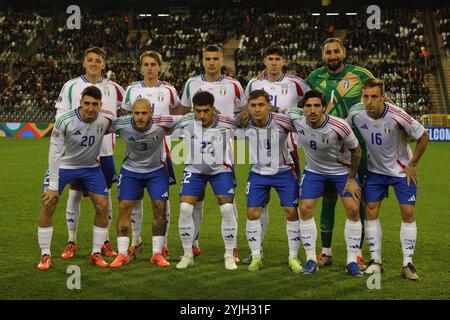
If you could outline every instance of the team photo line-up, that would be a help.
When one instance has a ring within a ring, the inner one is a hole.
[[[41,254],[38,270],[51,268],[52,258],[50,249],[53,230],[53,217],[60,196],[66,185],[70,185],[66,211],[68,240],[61,257],[69,260],[77,250],[77,230],[81,199],[85,196],[91,198],[95,211],[92,252],[89,259],[95,266],[116,268],[125,265],[140,255],[143,249],[141,234],[144,192],[146,188],[152,204],[152,254],[149,262],[163,268],[169,266],[168,233],[172,208],[169,199],[169,185],[176,183],[170,153],[172,136],[183,136],[186,160],[179,193],[180,201],[178,229],[184,253],[175,268],[181,270],[194,266],[194,257],[202,253],[199,243],[199,230],[202,222],[206,184],[210,182],[222,215],[222,236],[225,248],[224,257],[225,270],[236,270],[238,264],[248,264],[248,271],[259,271],[263,265],[263,244],[268,222],[268,208],[271,187],[275,188],[285,213],[288,242],[288,268],[295,273],[311,274],[333,263],[331,247],[336,203],[341,199],[346,215],[344,234],[347,251],[346,271],[354,277],[383,272],[381,253],[382,228],[378,217],[382,200],[387,196],[389,186],[393,186],[401,214],[400,237],[403,255],[401,274],[406,279],[415,280],[419,279],[412,260],[417,234],[414,212],[417,193],[416,167],[426,148],[429,138],[423,126],[385,96],[384,83],[364,68],[345,63],[346,50],[339,38],[328,38],[322,45],[323,66],[312,71],[306,80],[284,73],[285,57],[283,49],[275,46],[266,48],[262,58],[266,69],[249,81],[245,91],[237,80],[223,75],[224,58],[220,45],[208,45],[202,51],[203,73],[188,79],[180,99],[174,87],[160,79],[163,63],[159,52],[147,51],[140,56],[140,69],[143,79],[128,86],[126,90],[116,83],[102,77],[106,62],[106,51],[97,47],[88,48],[84,53],[84,74],[65,83],[56,103],[57,114],[50,141],[48,170],[43,186],[42,205],[39,217],[38,238]],[[239,136],[248,140],[248,148],[251,164],[246,186],[247,208],[246,235],[251,254],[240,262],[237,252],[238,210],[233,196],[236,185],[233,140]],[[115,181],[118,187],[119,211],[117,226],[117,253],[109,237],[112,215],[111,187]],[[113,155],[116,136],[124,140],[126,150],[120,173],[116,174]],[[320,197],[322,201],[320,220],[322,251],[316,256],[317,227],[314,218],[314,212]],[[368,242],[371,258],[366,264],[363,259],[361,250],[364,238]],[[303,171],[299,167],[298,146],[303,150],[306,161]],[[306,253],[304,267],[297,256],[302,243]],[[417,140],[415,151],[411,151],[408,142]],[[105,262],[104,257],[115,257],[111,263]]]

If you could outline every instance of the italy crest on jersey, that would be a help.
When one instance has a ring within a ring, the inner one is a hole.
[[[286,85],[282,85],[281,90],[281,94],[283,95],[287,95],[288,91],[288,86]]]
[[[328,144],[329,140],[329,135],[327,134],[323,134],[322,137],[322,141],[324,144]]]
[[[159,94],[158,92],[157,100],[160,104],[161,103],[164,101],[164,95],[161,91]]]
[[[157,141],[158,139],[158,135],[153,135],[152,138],[153,141]]]
[[[104,89],[105,96],[110,96],[110,92],[108,87],[105,86]]]
[[[220,95],[225,96],[226,92],[226,87],[222,87],[224,86],[220,87],[219,91]]]
[[[350,81],[348,80],[344,80],[343,85],[344,90],[348,90],[348,89],[350,85]]]
[[[388,127],[384,127],[384,133],[386,134],[390,134],[391,133],[391,129]]]
[[[97,126],[97,132],[98,134],[102,133],[103,129],[103,125],[99,124]]]

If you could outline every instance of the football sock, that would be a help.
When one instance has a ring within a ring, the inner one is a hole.
[[[407,266],[408,263],[412,263],[412,258],[414,253],[417,234],[416,222],[415,221],[411,223],[402,222],[400,230],[400,239],[402,244],[403,260],[403,266]]]
[[[101,248],[102,246],[106,240],[108,229],[106,228],[99,227],[94,225],[93,230],[93,245],[91,255],[95,253],[101,253]]]
[[[235,246],[237,231],[237,224],[235,212],[234,208],[234,204],[230,203],[227,203],[220,206],[219,208],[222,214],[222,223],[221,228],[222,232],[222,236],[225,246],[225,255],[233,256],[233,250]]]
[[[253,257],[262,255],[261,254],[261,224],[260,219],[255,220],[251,220],[247,219],[246,230],[246,234],[248,242],[249,248],[251,249],[252,255]]]
[[[198,239],[200,226],[202,222],[203,218],[204,201],[197,201],[197,202],[194,207],[193,212],[194,231],[193,244],[194,246],[198,247]]]
[[[234,248],[237,248],[237,242],[238,226],[238,211],[237,206],[234,198],[233,200],[233,209],[235,217],[236,223],[236,235],[234,243]]]
[[[371,258],[376,262],[381,263],[381,242],[382,236],[381,225],[379,219],[373,220],[365,220],[365,233],[368,243],[369,248],[371,253]]]
[[[76,243],[77,239],[76,240],[78,220],[80,213],[80,205],[82,197],[82,192],[78,190],[69,190],[69,194],[67,202],[66,211],[66,217],[68,233],[69,237],[67,241]]]
[[[359,254],[357,255],[362,257],[362,252],[363,244],[365,237],[365,230],[364,226],[365,220],[365,202],[362,200],[360,201],[359,212],[360,219],[362,226],[361,241],[359,246],[360,248],[358,253]]]
[[[182,242],[183,247],[185,256],[192,256],[192,246],[194,234],[194,228],[193,213],[194,207],[193,205],[183,202],[180,205],[180,210],[179,223],[178,225],[180,238]]]
[[[317,236],[317,229],[316,224],[314,218],[308,220],[304,220],[300,219],[299,227],[300,231],[300,234],[304,249],[305,249],[306,253],[307,260],[317,261],[315,249]]]
[[[43,227],[38,227],[38,241],[41,251],[41,255],[51,255],[51,251],[50,251],[53,228],[51,225],[51,227],[41,228]]]
[[[166,205],[166,213],[165,211],[166,217],[166,229],[164,238],[164,242],[163,245],[167,245],[168,241],[169,230],[170,226],[170,202],[171,201],[167,200]]]
[[[355,262],[357,261],[356,257],[359,252],[359,246],[361,241],[362,225],[360,221],[355,222],[348,219],[346,219],[344,234],[347,247],[347,266],[351,262]]]
[[[131,216],[132,238],[132,246],[136,246],[142,243],[141,234],[142,223],[143,215],[143,200],[137,200],[136,202],[135,200],[135,205],[132,210]]]
[[[300,240],[301,240],[300,236],[299,221],[300,220],[292,221],[287,220],[286,226],[286,230],[288,238],[289,256],[289,258],[294,258],[298,257],[298,253],[300,245]]]
[[[129,238],[129,237],[122,236],[117,238],[118,251],[126,256],[128,256]]]
[[[112,189],[108,189],[108,193],[107,198],[108,196],[108,224],[107,228],[106,241],[109,241],[109,232],[112,221],[112,211],[113,213],[112,207],[111,190]]]
[[[266,205],[262,207],[260,212],[261,230],[261,248],[263,245],[264,239],[268,224],[268,217],[269,211],[268,213],[269,206],[267,203]]]
[[[152,239],[152,251],[153,255],[157,253],[162,253],[162,249],[164,245],[165,237],[163,236],[153,236]]]

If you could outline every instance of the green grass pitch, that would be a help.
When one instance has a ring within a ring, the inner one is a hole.
[[[381,289],[368,290],[365,278],[352,278],[345,273],[346,250],[343,237],[344,215],[342,204],[338,203],[333,246],[334,264],[310,276],[292,274],[287,266],[287,239],[283,214],[276,194],[272,193],[269,217],[269,224],[264,247],[264,267],[260,272],[249,273],[244,265],[239,265],[236,272],[225,271],[223,263],[223,245],[220,229],[221,216],[210,187],[207,189],[204,218],[200,234],[200,244],[204,252],[197,259],[194,267],[183,271],[175,270],[175,263],[183,252],[177,229],[179,210],[178,193],[182,167],[176,166],[178,184],[170,189],[172,216],[169,245],[172,266],[164,270],[150,265],[149,260],[151,253],[151,214],[147,195],[144,207],[143,235],[144,251],[140,259],[121,269],[102,269],[89,264],[88,259],[92,241],[93,207],[88,199],[83,199],[78,232],[78,250],[73,260],[65,262],[59,257],[67,240],[65,220],[65,205],[68,193],[66,189],[61,198],[56,212],[52,245],[53,265],[49,271],[41,272],[36,269],[40,254],[37,239],[37,225],[40,202],[41,185],[47,165],[49,139],[10,139],[2,138],[0,142],[0,287],[0,299],[258,299],[450,299],[449,273],[450,259],[450,195],[448,179],[450,160],[450,145],[445,143],[430,143],[418,169],[419,179],[419,189],[416,216],[418,231],[417,245],[414,262],[421,280],[417,282],[408,281],[400,277],[402,255],[399,237],[400,215],[394,193],[383,204],[381,210],[381,221],[383,229],[383,256],[385,271],[381,277]],[[247,165],[237,165],[238,186],[236,192],[236,200],[239,211],[238,241],[240,258],[245,258],[249,252],[245,234],[246,213],[245,204],[245,188],[248,170]],[[65,284],[69,276],[66,272],[69,265],[78,265],[81,271],[81,290],[69,290]],[[118,212],[117,191],[114,185],[114,219],[110,238],[116,243],[115,223]],[[119,169],[125,146],[120,140],[117,145],[116,164]],[[370,258],[366,243],[363,249],[365,259]],[[305,262],[304,250],[300,248],[301,261]],[[321,211],[316,209],[316,222]],[[317,246],[320,251],[320,232]]]

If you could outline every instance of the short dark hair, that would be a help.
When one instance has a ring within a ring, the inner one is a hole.
[[[331,37],[333,38],[327,38],[323,43],[322,49],[324,48],[326,44],[331,43],[338,43],[343,50],[345,49],[345,48],[343,44],[342,40],[336,37]]]
[[[303,97],[300,104],[300,108],[303,108],[305,105],[308,99],[313,98],[319,98],[321,101],[323,107],[325,107],[326,106],[325,97],[323,93],[318,90],[314,89],[307,92],[306,93]]]
[[[264,90],[263,89],[260,89],[252,91],[249,95],[248,101],[256,99],[260,97],[264,97],[268,103],[269,101],[270,103],[270,98],[268,93]]]
[[[92,52],[98,55],[102,56],[103,60],[106,60],[106,51],[103,49],[99,47],[91,47],[87,49],[86,49],[84,53],[84,57],[85,57],[90,53]]]
[[[214,101],[215,101],[214,97],[210,92],[206,91],[198,91],[193,97],[192,102],[194,107],[197,106],[204,106],[209,105],[210,107],[214,107]]]
[[[202,49],[202,54],[205,52],[219,52],[223,54],[223,51],[221,46],[217,44],[210,44],[212,45],[208,45]]]
[[[264,50],[263,58],[265,59],[267,56],[272,55],[277,55],[283,58],[285,58],[285,53],[283,49],[283,48],[276,46],[270,46]]]
[[[81,98],[82,98],[83,100],[84,96],[89,96],[94,98],[98,100],[101,100],[102,98],[102,94],[99,88],[98,88],[94,86],[87,86],[82,92]]]
[[[372,78],[367,80],[362,83],[362,87],[363,89],[375,87],[379,87],[380,89],[381,95],[383,95],[385,91],[384,86],[384,81],[380,79],[374,78]]]

